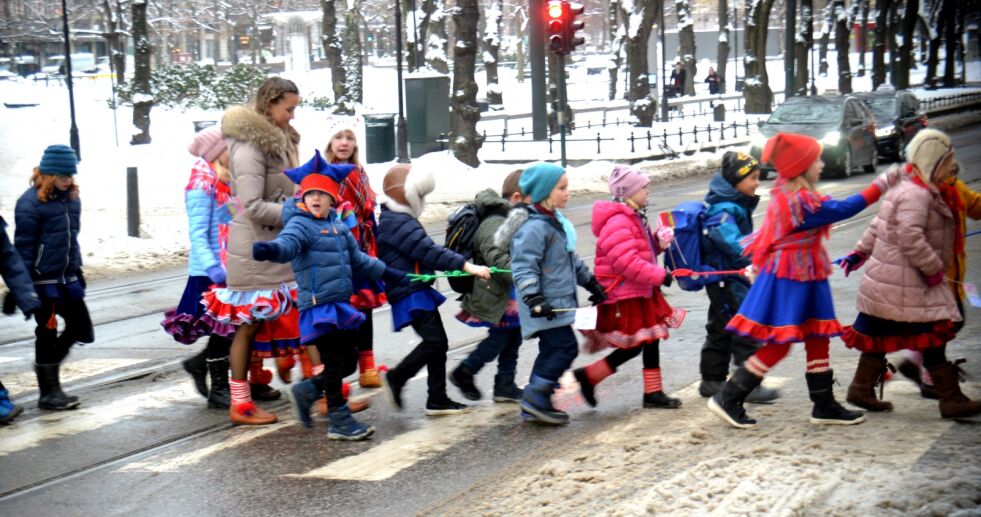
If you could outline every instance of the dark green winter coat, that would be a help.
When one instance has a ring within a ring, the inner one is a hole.
[[[475,263],[509,270],[510,264],[509,250],[495,245],[494,236],[498,228],[503,224],[510,209],[510,204],[496,192],[488,188],[478,193],[474,202],[481,221],[474,238],[472,259]],[[462,308],[473,316],[489,323],[498,323],[502,318],[508,303],[512,282],[510,274],[492,274],[489,280],[475,278],[473,292],[464,296]]]

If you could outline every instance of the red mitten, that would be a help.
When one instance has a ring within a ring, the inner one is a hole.
[[[926,283],[932,287],[937,285],[941,283],[944,279],[944,272],[945,271],[941,270],[936,273],[932,275],[925,276]]]

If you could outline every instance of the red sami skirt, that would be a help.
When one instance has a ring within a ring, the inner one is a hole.
[[[956,337],[956,323],[948,320],[929,322],[899,322],[880,318],[860,312],[852,326],[846,327],[841,337],[847,346],[863,352],[880,353],[888,353],[904,350],[920,351],[931,348],[942,346]]]
[[[596,329],[581,331],[587,339],[583,346],[587,352],[592,353],[608,348],[633,348],[657,340],[669,338],[669,328],[679,328],[687,314],[687,310],[671,307],[663,296],[658,291],[650,298],[632,298],[598,306],[598,317]]]

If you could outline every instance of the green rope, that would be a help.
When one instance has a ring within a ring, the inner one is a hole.
[[[439,274],[416,274],[410,273],[406,275],[411,281],[428,282],[434,281],[438,278],[443,277],[443,278],[456,277],[472,276],[471,274],[460,270],[452,270],[454,271],[449,271]],[[507,269],[501,269],[494,267],[490,267],[489,269],[492,274],[501,273],[510,273],[511,271]]]

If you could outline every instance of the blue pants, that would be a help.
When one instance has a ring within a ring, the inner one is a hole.
[[[539,340],[539,354],[536,359],[533,367],[532,374],[552,382],[557,382],[563,373],[570,368],[578,353],[578,344],[571,325],[544,330],[537,333]]]
[[[510,329],[504,328],[491,328],[487,337],[478,344],[476,348],[461,364],[475,374],[486,364],[498,358],[498,375],[507,376],[513,379],[515,375],[519,348],[523,341],[520,327]]]

